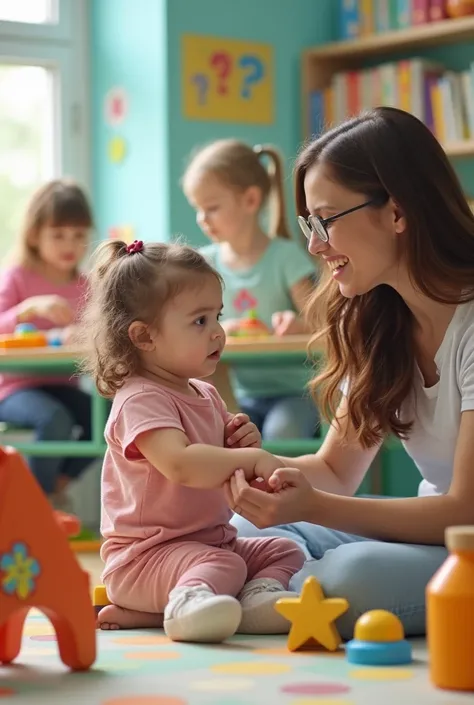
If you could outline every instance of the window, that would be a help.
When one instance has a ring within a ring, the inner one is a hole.
[[[0,192],[2,196],[0,203],[0,221],[2,228],[0,247],[3,241],[6,245],[13,240],[20,226],[26,202],[34,189],[54,175],[56,159],[54,138],[53,103],[53,78],[48,69],[38,66],[0,64]]]
[[[56,2],[53,0],[0,0],[0,20],[13,22],[36,23],[45,23],[55,21],[57,14]]]
[[[88,158],[89,144],[86,116],[88,111],[86,8],[86,0],[0,0],[0,195],[0,263],[15,239],[22,220],[26,204],[32,193],[39,185],[50,179],[65,175],[75,178],[87,189],[89,182]]]

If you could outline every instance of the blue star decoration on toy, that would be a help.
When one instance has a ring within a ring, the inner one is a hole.
[[[25,543],[19,542],[12,545],[11,552],[0,555],[0,569],[5,574],[1,579],[1,589],[8,595],[14,595],[21,600],[25,600],[35,590],[35,579],[39,576],[41,571],[39,562],[33,557],[28,555],[28,549]]]
[[[292,623],[287,642],[289,651],[294,651],[313,641],[330,651],[335,651],[342,642],[334,623],[336,619],[347,611],[349,604],[345,598],[326,598],[318,581],[314,577],[310,577],[305,580],[300,597],[294,598],[284,598],[277,601],[274,608]]]

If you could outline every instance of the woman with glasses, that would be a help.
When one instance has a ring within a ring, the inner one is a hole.
[[[376,108],[329,131],[303,148],[296,162],[296,199],[300,225],[307,238],[310,252],[320,257],[324,274],[309,306],[311,322],[326,344],[325,367],[312,384],[333,422],[320,450],[314,455],[282,459],[282,467],[268,481],[273,494],[248,485],[239,471],[226,488],[240,535],[290,535],[302,545],[309,559],[290,587],[298,592],[307,576],[315,575],[327,596],[347,597],[351,607],[338,623],[344,638],[351,638],[355,619],[368,609],[387,609],[400,616],[408,636],[425,632],[425,585],[446,557],[443,534],[449,525],[474,523],[474,219],[454,171],[434,135],[414,116],[393,108]],[[384,440],[397,435],[422,475],[417,498],[367,498],[354,496]]]

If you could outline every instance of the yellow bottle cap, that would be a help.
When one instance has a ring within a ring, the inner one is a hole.
[[[453,526],[447,528],[445,534],[445,539],[446,547],[451,551],[474,551],[474,526]]]

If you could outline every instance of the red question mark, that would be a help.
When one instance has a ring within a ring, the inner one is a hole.
[[[232,58],[227,52],[215,52],[210,59],[210,64],[216,71],[218,77],[217,92],[222,95],[228,92],[227,80],[232,68]]]

